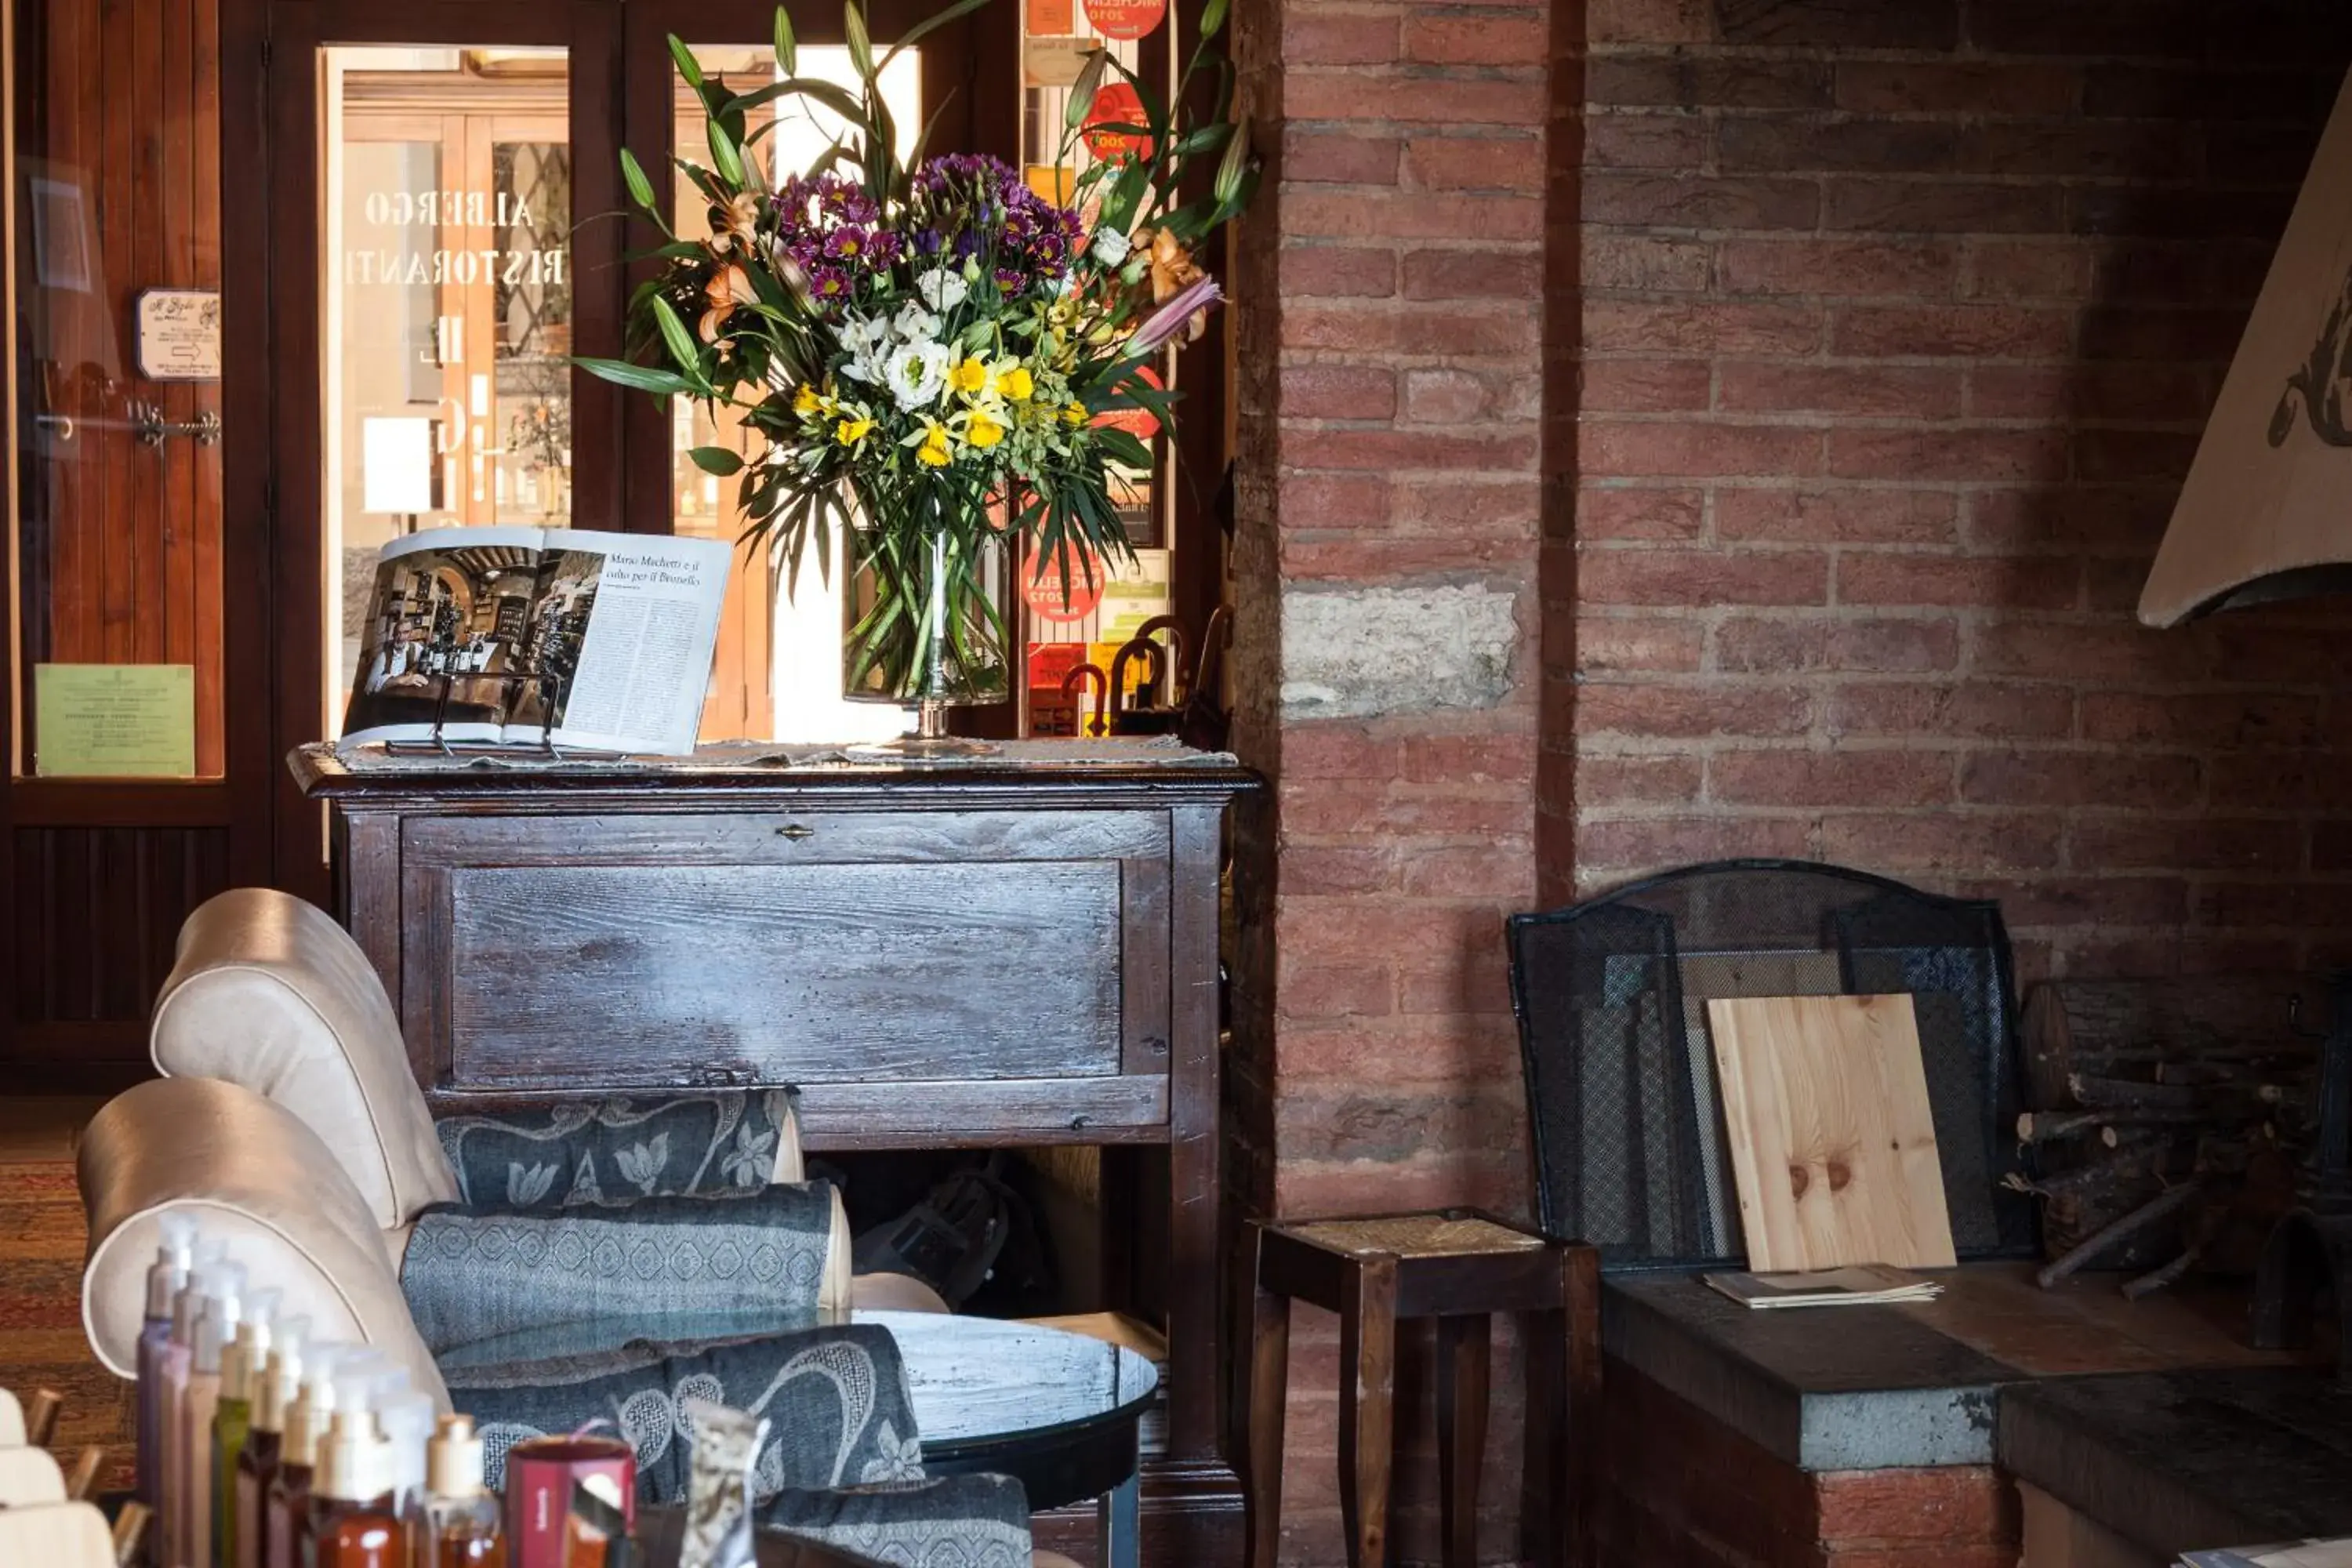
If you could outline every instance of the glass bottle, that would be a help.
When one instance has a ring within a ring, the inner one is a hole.
[[[288,1406],[278,1463],[265,1492],[262,1568],[299,1568],[300,1524],[307,1513],[317,1458],[330,1426],[334,1403],[333,1372],[362,1356],[360,1346],[328,1342],[309,1349],[293,1403]]]
[[[232,1341],[223,1347],[221,1384],[211,1432],[212,1463],[207,1483],[212,1489],[212,1562],[216,1568],[236,1568],[238,1558],[236,1486],[239,1461],[250,1430],[257,1378],[266,1371],[279,1290],[270,1289],[257,1291],[247,1300]]]
[[[190,1554],[185,1540],[188,1476],[184,1450],[185,1391],[191,1370],[197,1321],[204,1305],[203,1280],[226,1260],[227,1242],[222,1238],[198,1244],[186,1282],[174,1299],[171,1333],[162,1359],[161,1391],[158,1405],[161,1424],[158,1513],[152,1532],[159,1543],[163,1568],[184,1568]]]
[[[162,1237],[154,1262],[148,1272],[145,1312],[137,1350],[135,1497],[152,1509],[163,1496],[164,1394],[163,1362],[172,1341],[175,1298],[185,1288],[194,1259],[197,1226],[193,1214],[175,1210],[159,1216]]]
[[[227,1262],[196,1272],[203,1298],[182,1405],[180,1466],[184,1495],[182,1504],[181,1568],[213,1568],[212,1502],[214,1498],[213,1426],[220,1390],[223,1351],[234,1340],[240,1317],[246,1271],[242,1265]]]
[[[370,1395],[371,1373],[345,1370],[337,1373],[331,1426],[315,1464],[308,1508],[300,1528],[299,1568],[408,1568],[406,1536],[394,1510],[391,1470],[392,1448],[380,1434]]]
[[[309,1319],[299,1314],[276,1326],[266,1361],[255,1380],[251,1425],[238,1458],[235,1482],[236,1557],[232,1568],[261,1568],[267,1554],[266,1520],[268,1494],[283,1454],[283,1435],[287,1413],[299,1395],[303,1352],[308,1342]]]
[[[503,1568],[505,1558],[501,1506],[483,1484],[483,1442],[474,1433],[470,1418],[463,1414],[441,1416],[427,1447],[425,1549],[418,1568]]]

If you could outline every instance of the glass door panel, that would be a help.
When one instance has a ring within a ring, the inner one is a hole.
[[[324,268],[321,342],[323,503],[328,644],[323,663],[326,733],[334,735],[355,673],[377,551],[390,540],[422,529],[454,526],[568,527],[572,513],[572,166],[568,137],[567,51],[555,47],[480,48],[351,46],[322,49]]]
[[[21,0],[14,8],[14,251],[11,267],[16,480],[13,500],[15,774],[166,781],[221,777],[226,756],[222,568],[219,102],[213,14],[183,0],[142,13],[76,0]]]
[[[701,732],[704,739],[758,738],[801,742],[853,742],[887,739],[907,729],[907,710],[842,697],[842,549],[837,537],[828,555],[836,567],[831,577],[820,569],[813,547],[803,558],[794,591],[788,593],[766,559],[740,555],[730,584]],[[735,500],[737,481],[707,475],[685,456],[692,446],[717,445],[747,449],[740,421],[722,411],[718,418],[683,398],[673,401],[672,468],[677,533],[734,540],[746,521]],[[842,132],[845,125],[829,111],[792,101],[759,146],[771,179],[778,182],[807,171]],[[921,49],[910,47],[887,68],[881,85],[898,130],[898,154],[909,156],[924,118]],[[759,47],[697,47],[694,53],[707,78],[717,77],[740,92],[781,79],[772,51]],[[846,47],[804,44],[798,49],[798,74],[856,89]],[[676,94],[674,144],[691,157],[707,143],[702,104],[681,82]],[[675,227],[681,239],[709,237],[708,207],[699,194],[682,174],[675,181]]]

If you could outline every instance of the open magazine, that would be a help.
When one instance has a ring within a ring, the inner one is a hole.
[[[494,527],[431,530],[395,540],[381,551],[343,731],[347,742],[428,740],[437,734],[450,742],[556,744],[676,755],[693,750],[709,679],[731,552],[723,541],[565,530]]]

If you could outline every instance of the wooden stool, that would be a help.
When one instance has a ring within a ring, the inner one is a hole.
[[[1391,1454],[1395,1321],[1401,1316],[1438,1318],[1438,1431],[1444,1561],[1448,1568],[1473,1568],[1476,1562],[1477,1494],[1488,1410],[1490,1314],[1519,1312],[1528,1354],[1527,1490],[1546,1517],[1532,1521],[1541,1560],[1560,1568],[1588,1568],[1594,1448],[1589,1436],[1600,1390],[1599,1255],[1582,1244],[1558,1242],[1478,1210],[1453,1209],[1404,1215],[1253,1224],[1255,1291],[1248,1447],[1250,1568],[1276,1568],[1291,1300],[1305,1300],[1340,1315],[1339,1482],[1349,1568],[1381,1568],[1385,1562]]]

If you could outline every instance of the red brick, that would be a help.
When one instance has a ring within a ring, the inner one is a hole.
[[[2192,127],[2161,121],[2043,121],[1975,123],[1964,128],[1954,172],[1997,174],[2028,169],[2045,178],[2115,178],[2153,182],[2179,180],[2193,174],[2199,144]]]
[[[1387,369],[1358,364],[1311,363],[1286,365],[1281,371],[1281,408],[1286,416],[1313,419],[1386,420],[1394,417],[1398,405],[1396,376]]]
[[[1284,1158],[1277,1170],[1275,1197],[1280,1213],[1296,1215],[1391,1212],[1467,1205],[1507,1211],[1527,1205],[1526,1155],[1515,1138],[1506,1151],[1426,1152],[1396,1163],[1325,1162]],[[1294,1491],[1286,1477],[1285,1511],[1287,1525]],[[1317,1465],[1313,1473],[1321,1477],[1328,1468]]]
[[[1424,192],[1367,190],[1339,192],[1303,188],[1285,194],[1282,209],[1286,237],[1349,238],[1454,238],[1472,235],[1487,241],[1534,241],[1541,237],[1541,202],[1531,196],[1496,195],[1433,195]]]
[[[1290,72],[1283,82],[1283,107],[1288,121],[1386,121],[1450,125],[1471,123],[1524,126],[1542,123],[1546,108],[1542,80],[1456,79],[1422,76],[1386,78],[1356,73]]]
[[[1279,281],[1285,294],[1294,298],[1388,297],[1396,293],[1396,257],[1386,249],[1360,249],[1341,245],[1285,247],[1279,258]]]
[[[1664,541],[1694,539],[1701,532],[1704,521],[1704,493],[1695,489],[1587,488],[1579,493],[1576,504],[1578,537],[1590,542]]]
[[[1610,806],[1686,805],[1698,799],[1704,766],[1697,757],[1619,756],[1586,756],[1579,758],[1575,771],[1575,789],[1579,805],[1587,809]],[[2352,835],[2347,835],[2346,859],[2352,862]]]
[[[1531,436],[1521,434],[1487,436],[1440,435],[1423,432],[1365,430],[1324,431],[1295,444],[1297,449],[1286,451],[1286,457],[1302,468],[1369,470],[1458,468],[1478,470],[1528,468],[1536,450]]]
[[[1297,474],[1286,480],[1281,495],[1285,515],[1293,527],[1319,529],[1337,528],[1367,528],[1385,525],[1390,517],[1391,486],[1384,477],[1358,475]]]
[[[1582,688],[1577,701],[1577,730],[1580,734],[1618,733],[1687,740],[1716,735],[1776,736],[1803,733],[1811,726],[1816,700],[1808,689],[1798,686],[1716,682],[1704,687],[1626,685],[1595,682]]]
[[[1934,297],[1951,293],[1958,275],[1958,251],[1950,242],[1834,238],[1758,240],[1742,237],[1726,241],[1722,252],[1723,284],[1728,292],[1860,297],[1874,296]]]
[[[1506,839],[1490,846],[1455,847],[1405,854],[1402,859],[1402,889],[1409,898],[1488,898],[1507,903],[1524,903],[1532,884],[1534,859],[1531,841]]]
[[[2069,65],[2007,59],[1978,63],[1841,59],[1835,67],[1836,102],[1841,110],[1864,112],[1950,112],[1967,114],[2060,114],[2072,108],[2080,90],[2080,72]]]
[[[2198,801],[2203,774],[2197,760],[2183,756],[2052,751],[2025,752],[2005,751],[1973,754],[1963,763],[1960,777],[1961,799],[1979,804],[2045,806],[2105,805],[2161,809],[2184,807]]]
[[[1943,305],[1931,307],[1851,306],[1839,311],[1832,331],[1832,353],[1908,357],[2055,358],[2067,354],[2073,342],[2074,319],[2071,312],[1984,305]]]
[[[2056,185],[1987,184],[1858,176],[1827,180],[1822,214],[1822,226],[1834,230],[1868,230],[1880,233],[2041,233],[2059,231],[2062,218],[2061,192]]]
[[[1717,629],[1715,667],[1732,673],[1771,674],[1821,669],[1875,673],[1929,673],[1955,668],[1960,657],[1958,623],[1947,617],[1865,618],[1837,615],[1801,618],[1759,617],[1727,619]]]
[[[1399,479],[1391,507],[1391,519],[1400,530],[1425,530],[1464,536],[1480,536],[1516,541],[1531,537],[1537,516],[1538,491],[1530,476],[1451,475],[1436,479]]]
[[[1280,773],[1286,787],[1295,781],[1328,779],[1386,780],[1396,775],[1400,755],[1398,741],[1371,735],[1354,725],[1334,723],[1294,726],[1285,732]]]
[[[1822,819],[1820,853],[1832,862],[1892,874],[1927,872],[1979,874],[1990,868],[2037,869],[2055,863],[2061,847],[2058,822],[2047,813],[1945,813],[1839,814]]]
[[[1822,472],[1821,434],[1801,427],[1709,423],[1688,418],[1652,423],[1588,422],[1581,432],[1580,453],[1585,473],[1596,477],[1720,477],[1808,475]]]
[[[1589,115],[1586,121],[1584,166],[1589,169],[1654,169],[1685,170],[1696,167],[1706,157],[1708,137],[1708,121],[1681,114],[1601,112]]]
[[[1284,62],[1289,66],[1389,64],[1399,59],[1399,22],[1394,15],[1377,12],[1311,12],[1294,6],[1284,9],[1281,43]]]
[[[2352,882],[2316,882],[2300,879],[2284,883],[2223,883],[2206,887],[2200,918],[2203,923],[2221,926],[2352,929]]]
[[[1528,252],[1414,249],[1403,257],[1403,288],[1406,298],[1418,300],[1490,298],[1525,300],[1532,310],[1541,285],[1541,257]],[[1523,315],[1520,319],[1523,343],[1532,349],[1535,340]]]
[[[1587,11],[1587,37],[1592,44],[1654,43],[1700,43],[1709,41],[1714,36],[1714,9],[1707,0],[1590,0]]]
[[[1985,365],[1971,367],[1969,413],[1979,417],[2038,419],[2053,423],[2073,420],[2200,422],[2208,415],[2218,379],[2191,367],[2162,364],[2095,365],[2077,363],[2049,366]]]
[[[2320,746],[2328,736],[2319,697],[2263,692],[2169,694],[2090,692],[2083,697],[2082,720],[2084,739],[2142,746],[2184,746],[2237,751],[2288,748],[2301,750]]]
[[[1404,29],[1404,58],[1416,64],[1543,67],[1549,45],[1542,16],[1481,16],[1415,9],[1408,13]]]
[[[1971,549],[2012,552],[2053,548],[2075,549],[2089,554],[2124,554],[2144,561],[2152,555],[2169,521],[2174,497],[2137,490],[2108,489],[2054,493],[2045,490],[1982,491],[1970,495],[1962,536]]]
[[[2199,638],[2158,632],[2131,625],[2015,621],[1989,625],[1979,634],[1977,649],[1978,667],[1991,672],[2067,679],[2171,680],[2195,679],[2206,672],[2210,651]]]
[[[1795,178],[1670,176],[1605,172],[1587,174],[1581,188],[1581,214],[1586,223],[1642,225],[1659,227],[1810,230],[1822,220],[1821,190],[1814,181]]]
[[[1364,847],[1293,843],[1283,847],[1280,864],[1280,889],[1284,896],[1350,894],[1377,892],[1395,886],[1395,872],[1391,850],[1381,847]]]
[[[2073,733],[2074,699],[2071,690],[2062,687],[1977,680],[1964,684],[1854,683],[1839,688],[1831,701],[1827,728],[1837,734],[1989,739],[2064,739]]]
[[[2079,869],[2160,868],[2189,870],[2292,871],[2301,867],[2304,834],[2299,823],[2262,818],[2175,821],[2133,816],[2088,817],[2075,821],[2069,828],[2068,864]],[[2315,850],[2314,868],[2327,869]]]
[[[1953,167],[1956,130],[1943,123],[1863,119],[1818,120],[1783,116],[1727,115],[1722,119],[1717,138],[1718,166],[1733,172],[1832,171],[1942,172]]]
[[[1398,777],[1412,783],[1448,784],[1466,783],[1514,785],[1532,777],[1536,752],[1536,737],[1532,731],[1500,733],[1482,732],[1412,737],[1402,741]]]
[[[1774,0],[1773,5],[1718,7],[1725,42],[1790,47],[1814,47],[1829,50],[1881,48],[1949,51],[1959,43],[1959,0],[1907,0],[1899,5],[1857,4],[1853,0]]]
[[[2078,240],[1985,240],[1971,243],[1967,292],[1974,296],[1999,299],[2042,299],[2070,300],[2087,297],[2093,287],[2094,252]]]
[[[1743,108],[1827,108],[1832,100],[1830,64],[1824,59],[1762,59],[1741,55],[1707,56],[1679,52],[1596,56],[1587,64],[1587,98],[1595,104]]]
[[[1812,353],[1821,342],[1824,318],[1819,310],[1806,306],[1590,300],[1583,314],[1583,343],[1590,352],[1655,354],[1668,353],[1799,354]]]
[[[1860,605],[1967,605],[2059,609],[2074,605],[2079,590],[2080,568],[2075,562],[2064,558],[1954,556],[1851,551],[1841,556],[1837,580],[1840,603]]]
[[[1354,135],[1286,127],[1282,150],[1282,174],[1287,182],[1396,184],[1403,143],[1394,137]]]
[[[1727,804],[1796,807],[1869,807],[1934,806],[1952,800],[1954,764],[1949,754],[1890,748],[1866,751],[1733,751],[1716,753],[1707,763],[1708,798]]]
[[[1713,372],[1706,362],[1698,360],[1667,361],[1588,359],[1583,365],[1580,407],[1587,412],[1665,413],[1705,410],[1710,403]]]
[[[1298,1018],[1332,1017],[1354,1016],[1386,1016],[1392,1011],[1393,977],[1384,966],[1286,963],[1276,983],[1276,1004],[1282,1016]]]
[[[1828,472],[1841,478],[2002,482],[2053,479],[2066,474],[2067,447],[2063,432],[2033,429],[1968,428],[1917,430],[1854,428],[1829,432]]]
[[[1580,614],[1576,627],[1575,648],[1580,670],[1593,674],[1641,671],[1693,672],[1701,668],[1706,627],[1697,621],[1654,617],[1633,617]]]
[[[1372,1022],[1351,1020],[1286,1030],[1279,1047],[1278,1076],[1285,1089],[1302,1079],[1327,1079],[1385,1084],[1467,1082],[1519,1077],[1518,1045],[1515,1029],[1493,1016],[1469,1016],[1417,1023],[1400,1018]]]
[[[1286,577],[1366,584],[1450,574],[1500,574],[1524,571],[1527,549],[1522,542],[1488,539],[1464,539],[1434,534],[1391,538],[1357,536],[1285,538],[1278,550],[1280,570]]]
[[[1642,872],[1725,858],[1756,856],[1809,858],[1816,855],[1811,826],[1804,820],[1786,817],[1731,818],[1717,816],[1618,818],[1603,817],[1587,821],[1580,830],[1577,846],[1580,866],[1613,871]]]
[[[1927,367],[1732,362],[1721,366],[1717,405],[1725,411],[1748,413],[1813,412],[1927,419],[1956,416],[1960,411],[1961,376],[1958,370]]]
[[[1522,360],[1532,351],[1521,312],[1494,302],[1460,303],[1444,310],[1400,310],[1370,304],[1349,302],[1295,307],[1285,313],[1283,342],[1287,348],[1339,350],[1358,354],[1386,353],[1411,355],[1486,355]]]
[[[1588,552],[1580,564],[1580,593],[1591,605],[1702,607],[1727,604],[1795,605],[1825,604],[1829,557],[1811,550],[1757,552],[1659,549],[1610,550]]]
[[[1949,492],[1889,489],[1802,489],[1726,488],[1715,493],[1715,520],[1717,534],[1727,540],[1748,539],[1795,542],[1925,544],[1948,543],[1954,536],[1958,502]]]
[[[1581,230],[1581,280],[1586,289],[1654,291],[1697,291],[1708,288],[1712,265],[1712,248],[1704,241],[1649,236],[1617,236],[1588,228]]]
[[[2015,1487],[1991,1467],[1820,1473],[1813,1479],[1821,1540],[1894,1542],[1909,1541],[1938,1542],[1952,1545],[2016,1542],[2021,1531]]]
[[[1455,137],[1452,138],[1414,138],[1407,146],[1407,162],[1418,184],[1427,189],[1534,192],[1542,189],[1545,177],[1542,142],[1538,138]]]
[[[2078,432],[2074,438],[2074,462],[2078,477],[2090,481],[2136,480],[2178,482],[2187,476],[2200,439],[2198,432],[2095,429]]]

